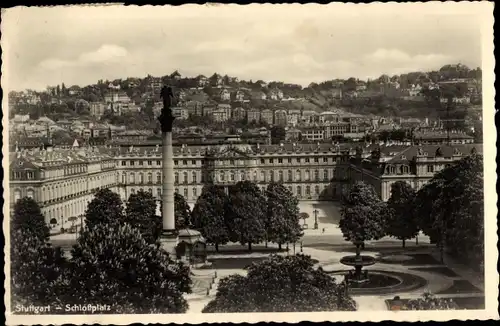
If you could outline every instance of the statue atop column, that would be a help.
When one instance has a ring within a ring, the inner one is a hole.
[[[167,86],[163,86],[161,91],[160,96],[163,100],[163,107],[161,111],[161,115],[158,117],[161,127],[162,132],[172,132],[172,128],[173,122],[175,118],[173,115],[171,107],[172,105],[172,100],[174,99],[174,95],[171,87]]]

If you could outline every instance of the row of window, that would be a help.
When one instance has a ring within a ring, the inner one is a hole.
[[[260,181],[275,181],[275,180],[292,182],[295,181],[308,181],[312,180],[319,181],[329,181],[329,171],[325,169],[321,175],[320,170],[314,170],[311,177],[311,170],[304,170],[304,178],[302,178],[302,170],[295,170],[295,176],[292,170],[288,170],[285,176],[285,172],[281,170],[278,171],[278,177],[275,179],[275,171],[260,171]],[[207,179],[210,181],[216,180],[221,182],[228,181],[241,181],[250,180],[250,173],[243,171],[236,172],[234,171],[230,171],[227,179],[227,171],[221,171],[218,173],[212,172],[207,175]],[[177,184],[184,183],[182,184],[194,183],[198,182],[198,171],[191,171],[191,180],[189,180],[189,172],[182,172],[182,180],[179,175],[178,171],[174,173],[174,182]],[[128,183],[137,183],[141,184],[145,182],[143,173],[139,173],[137,181],[135,173],[131,172],[129,174]],[[156,172],[156,183],[162,183],[161,172]],[[153,173],[147,173],[147,183],[153,183]],[[122,172],[122,183],[127,184],[127,176],[126,172]],[[257,176],[258,176],[257,171],[253,171],[253,181],[258,181]],[[205,182],[205,175],[201,174],[201,182]]]
[[[316,163],[320,163],[320,161],[324,163],[328,163],[328,157],[321,158],[317,157],[309,158],[311,157],[305,157],[301,158],[289,158],[285,159],[281,158],[277,158],[277,163],[282,165],[285,161],[290,164],[293,163],[309,163],[313,162]],[[130,161],[125,160],[121,161],[121,166],[136,166],[136,162],[138,166],[153,166],[153,161],[151,160],[144,161],[140,160],[139,161],[129,160]],[[195,166],[201,162],[198,160],[174,160],[174,166],[182,165],[186,166],[190,164]],[[261,164],[274,164],[276,159],[272,158],[266,159],[263,158],[259,160]],[[342,157],[336,157],[334,161],[339,162],[344,161]],[[229,160],[229,165],[235,165],[236,161],[234,160]],[[156,166],[161,166],[161,161],[157,159]],[[238,163],[243,164],[243,160],[239,160]]]

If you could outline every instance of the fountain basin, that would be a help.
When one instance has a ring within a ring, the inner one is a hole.
[[[352,295],[382,295],[414,291],[427,285],[427,281],[423,278],[417,275],[413,274],[392,271],[378,270],[369,270],[367,281],[359,282],[351,282],[349,286],[349,290]],[[347,271],[332,271],[330,272],[326,272],[338,282],[342,282]]]
[[[357,255],[352,255],[350,256],[345,256],[340,259],[340,263],[347,266],[370,266],[374,264],[375,264],[375,258],[370,256],[364,255],[355,256]]]

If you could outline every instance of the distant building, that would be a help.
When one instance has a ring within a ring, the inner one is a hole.
[[[283,109],[279,109],[274,112],[274,124],[280,126],[285,126],[288,124],[287,117],[287,111]]]
[[[225,88],[221,90],[219,95],[221,100],[224,101],[229,101],[231,98],[231,94],[228,89]]]
[[[244,120],[245,118],[247,113],[245,109],[241,107],[238,107],[233,110],[232,115],[233,120],[239,121],[240,120]]]
[[[248,122],[253,122],[251,121],[259,122],[261,118],[261,112],[257,109],[252,108],[248,110],[247,111],[247,118]]]
[[[428,132],[416,132],[413,134],[414,140],[416,144],[428,145],[439,144],[447,144],[449,140],[450,144],[469,144],[474,143],[474,138],[471,136],[461,132],[450,131],[449,136],[447,132],[434,132],[430,131]]]
[[[108,107],[105,102],[90,102],[90,112],[91,116],[96,116],[94,117],[100,118],[104,113]]]
[[[173,116],[180,120],[185,119],[187,119],[189,116],[188,109],[184,107],[172,107],[172,112]]]
[[[323,127],[319,126],[308,126],[301,128],[302,139],[304,139],[310,141],[321,141],[325,139],[325,132]]]
[[[219,122],[223,122],[228,121],[231,117],[231,111],[221,107],[218,107],[212,111],[212,114],[214,121]]]
[[[274,119],[274,115],[272,110],[268,109],[265,109],[261,111],[260,119],[264,122],[269,125],[273,125]]]

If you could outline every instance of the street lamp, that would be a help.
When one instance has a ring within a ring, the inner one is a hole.
[[[315,219],[314,225],[314,229],[318,229],[318,227],[317,214],[320,212],[316,209],[313,211]]]

